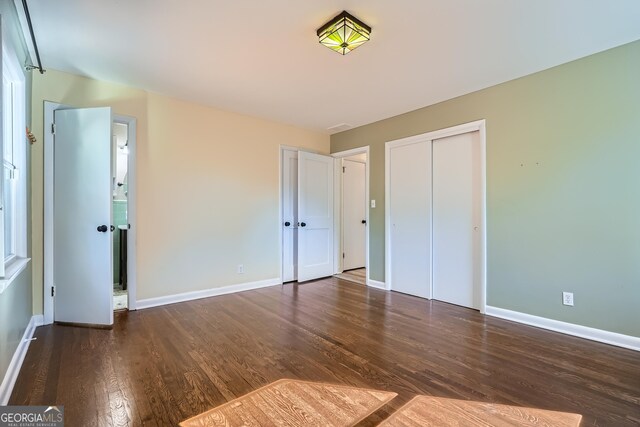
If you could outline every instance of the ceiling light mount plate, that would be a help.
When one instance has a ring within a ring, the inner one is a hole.
[[[370,39],[371,27],[366,24],[346,11],[344,11],[322,26],[317,31],[317,35],[320,43],[334,51],[344,55],[360,46]]]

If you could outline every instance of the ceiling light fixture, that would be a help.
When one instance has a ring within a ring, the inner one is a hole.
[[[364,23],[347,12],[344,11],[332,19],[317,30],[317,35],[321,44],[343,55],[345,55],[370,39],[371,27]]]

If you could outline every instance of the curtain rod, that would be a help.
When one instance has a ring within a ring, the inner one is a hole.
[[[22,0],[22,3],[31,38],[35,53],[37,61],[37,66],[34,65],[27,68],[32,69],[38,69],[41,74],[44,74],[45,70],[43,69],[36,40],[30,15],[26,0]]]

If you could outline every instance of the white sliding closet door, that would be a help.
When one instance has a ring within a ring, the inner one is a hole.
[[[481,219],[481,168],[479,132],[475,131],[440,139],[433,140],[433,298],[438,300],[472,308],[479,309],[481,304],[481,285],[480,280],[481,262],[480,253],[481,235],[480,231]]]
[[[391,147],[388,154],[389,192],[389,231],[390,259],[388,265],[390,270],[388,276],[392,290],[426,298],[430,297],[431,222],[431,142],[426,140],[413,143]]]

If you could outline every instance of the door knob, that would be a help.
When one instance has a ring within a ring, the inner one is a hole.
[[[305,222],[301,222],[300,225],[301,227],[305,227],[306,225],[306,223]]]
[[[100,232],[105,233],[108,229],[107,225],[101,225],[97,227],[97,231]]]
[[[361,222],[362,224],[366,224],[366,220],[362,220]]]
[[[287,221],[284,223],[285,227],[288,227],[292,224],[288,221]]]

